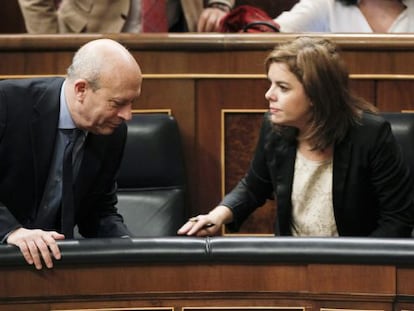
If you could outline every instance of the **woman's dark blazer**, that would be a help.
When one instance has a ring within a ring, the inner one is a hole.
[[[10,231],[21,226],[28,228],[37,227],[34,223],[45,186],[52,158],[57,130],[59,115],[60,92],[64,79],[57,77],[53,78],[25,79],[19,80],[5,80],[0,82],[0,204],[0,236],[0,240]],[[121,216],[117,212],[115,206],[117,202],[115,181],[123,153],[126,137],[126,125],[122,124],[112,135],[95,135],[89,132],[84,145],[84,155],[74,188],[75,202],[75,220],[81,234],[87,237],[115,237],[129,234]]]
[[[409,171],[391,130],[389,123],[377,115],[365,113],[360,123],[353,126],[343,141],[337,143],[334,148],[333,171],[333,187],[332,192],[334,213],[339,236],[347,236],[403,237],[411,234],[414,212],[412,191],[413,187]],[[296,142],[290,142],[282,137],[273,130],[267,113],[262,126],[257,147],[249,169],[246,175],[230,193],[226,195],[221,204],[227,206],[233,210],[234,222],[228,226],[230,230],[237,230],[243,221],[258,207],[262,206],[265,200],[274,196],[277,203],[277,215],[275,233],[283,235],[291,235],[290,229],[292,213],[291,197],[295,162],[297,147]]]

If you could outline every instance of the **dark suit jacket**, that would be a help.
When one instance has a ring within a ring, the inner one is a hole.
[[[340,236],[367,236],[390,237],[410,236],[414,210],[412,192],[412,183],[410,175],[388,123],[379,116],[371,114],[364,114],[360,124],[354,125],[343,141],[336,144],[334,148],[333,173],[333,201],[334,213],[338,231]],[[294,170],[297,146],[295,141],[289,142],[274,131],[266,114],[262,127],[256,151],[249,170],[246,175],[232,191],[220,203],[231,208],[234,215],[234,223],[229,225],[229,230],[237,230],[241,224],[254,209],[264,204],[265,200],[275,195],[277,203],[277,219],[278,227],[274,229],[284,235],[291,235],[290,228],[292,211],[291,198]]]
[[[0,206],[0,240],[10,231],[19,227],[31,228],[36,227],[33,223],[42,198],[53,154],[59,115],[60,91],[64,78],[40,78],[38,79],[12,80],[5,80],[0,82],[0,202],[5,206]],[[86,237],[115,237],[129,234],[121,216],[117,212],[115,206],[117,202],[115,181],[123,153],[126,137],[126,125],[122,124],[112,135],[94,135],[89,133],[84,145],[84,155],[74,189],[76,211],[75,220],[82,235]]]

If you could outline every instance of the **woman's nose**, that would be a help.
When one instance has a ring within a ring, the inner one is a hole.
[[[270,101],[271,100],[275,100],[275,95],[273,91],[273,88],[271,87],[266,91],[265,96],[266,100]]]

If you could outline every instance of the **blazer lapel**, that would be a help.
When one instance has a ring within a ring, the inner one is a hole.
[[[34,106],[34,113],[31,125],[31,138],[33,153],[33,163],[35,179],[36,207],[41,199],[43,194],[43,190],[48,176],[49,170],[53,155],[59,117],[60,89],[64,79],[55,79],[45,82],[50,84]]]
[[[289,229],[291,210],[291,198],[294,168],[296,152],[296,145],[294,144],[282,143],[277,145],[274,152],[274,161],[275,169],[271,171],[275,172],[275,176],[273,177],[276,181],[277,189],[276,187],[277,210],[277,224],[276,229],[282,234],[286,234],[291,231]],[[287,224],[284,226],[280,226],[280,224]]]
[[[332,188],[333,204],[335,217],[337,220],[339,215],[343,209],[344,204],[343,203],[345,198],[344,197],[346,193],[345,189],[345,185],[348,177],[349,167],[351,160],[351,156],[352,146],[349,139],[344,139],[343,142],[335,146],[333,164],[333,190]]]

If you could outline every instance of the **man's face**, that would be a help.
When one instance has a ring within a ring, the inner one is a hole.
[[[89,85],[86,88],[83,104],[83,109],[82,113],[84,121],[83,127],[87,130],[95,134],[100,134],[105,135],[112,134],[117,127],[123,122],[131,119],[131,114],[132,106],[137,99],[140,93],[140,80],[137,78],[128,80],[124,79],[117,79],[117,81],[111,81],[114,79],[103,79],[100,82],[100,88],[94,91]]]

